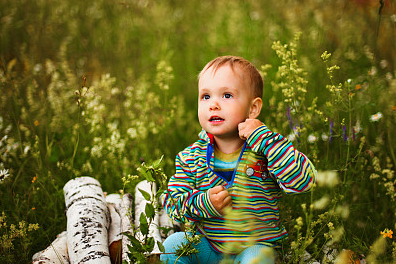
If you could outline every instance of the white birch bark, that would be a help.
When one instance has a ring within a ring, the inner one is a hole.
[[[67,247],[67,232],[65,231],[60,234],[57,237],[51,244],[50,246],[43,250],[34,254],[32,258],[32,264],[67,264],[69,263],[69,259]]]
[[[169,236],[174,233],[175,226],[178,226],[180,230],[180,224],[176,222],[173,221],[166,212],[166,210],[162,208],[159,212],[159,226],[162,227],[170,228],[170,231],[168,231],[166,236],[162,230],[160,230],[160,232],[162,240],[163,241]]]
[[[99,263],[111,263],[110,259],[108,243],[108,232],[110,221],[110,217],[109,210],[105,201],[104,195],[99,182],[91,177],[79,177],[67,182],[63,189],[65,198],[67,221],[67,243],[70,263],[88,263],[92,264]]]
[[[107,203],[107,205],[109,209],[111,217],[111,222],[109,230],[108,238],[109,240],[108,245],[109,243],[109,250],[110,256],[112,263],[121,263],[122,261],[122,236],[121,219],[119,213],[116,209],[115,205],[111,203]],[[106,202],[107,200],[107,195],[106,197]]]
[[[107,204],[110,212],[111,219],[111,223],[109,228],[108,239],[108,243],[110,246],[113,242],[118,241],[122,239],[122,235],[121,220],[119,213],[116,209],[114,204],[110,203]]]
[[[146,203],[150,202],[145,199],[139,189],[143,190],[151,195],[155,194],[156,187],[154,182],[153,191],[149,182],[145,180],[138,183],[135,190],[135,226],[138,227],[140,226],[140,221],[139,221],[141,213],[145,212]],[[161,252],[158,247],[157,242],[162,242],[161,236],[158,228],[159,226],[159,221],[158,212],[156,212],[154,218],[149,227],[149,237],[154,237],[155,244],[152,254],[157,254]],[[139,231],[136,238],[143,242],[144,238],[143,234]]]
[[[121,229],[122,249],[122,260],[130,264],[130,261],[127,255],[129,252],[128,245],[132,245],[126,236],[122,234],[124,232],[131,232],[132,228],[131,224],[133,220],[132,215],[132,206],[133,202],[131,194],[125,194],[121,196],[120,194],[111,194],[106,196],[107,203],[113,204],[116,211],[119,213],[121,222]]]

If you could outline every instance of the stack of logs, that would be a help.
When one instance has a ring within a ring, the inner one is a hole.
[[[62,232],[46,249],[37,253],[33,257],[33,264],[49,263],[53,264],[68,263],[120,263],[125,260],[130,263],[127,255],[129,252],[128,245],[130,245],[128,238],[123,234],[126,232],[132,232],[132,220],[137,228],[138,227],[140,214],[145,211],[146,201],[138,188],[148,193],[152,193],[152,189],[150,185],[147,181],[142,181],[136,186],[135,197],[135,217],[132,217],[133,198],[131,194],[116,194],[104,195],[100,183],[92,177],[79,177],[67,182],[63,189],[65,198],[67,222],[67,231]],[[149,236],[154,238],[155,242],[155,246],[151,254],[159,254],[160,251],[157,245],[157,241],[162,242],[164,238],[161,235],[158,227],[173,227],[172,222],[163,210],[156,214],[154,220],[149,228]],[[143,240],[143,235],[138,233],[137,238]]]

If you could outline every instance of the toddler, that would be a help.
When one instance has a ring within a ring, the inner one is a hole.
[[[178,258],[174,253],[178,245],[188,243],[184,232],[174,233],[163,242],[167,254],[162,254],[161,258],[164,262],[173,263],[218,263],[226,256],[236,263],[274,263],[275,255],[273,248],[279,247],[287,233],[280,220],[278,203],[281,197],[281,191],[288,193],[300,193],[309,191],[315,182],[316,174],[314,166],[304,154],[295,149],[290,141],[281,135],[270,130],[267,126],[257,119],[262,109],[263,80],[256,68],[248,61],[240,57],[232,56],[223,56],[214,59],[206,65],[199,75],[198,117],[202,130],[197,141],[179,153],[176,158],[176,173],[170,179],[167,190],[163,195],[163,205],[170,217],[177,221],[194,223],[198,234],[203,235],[199,243],[194,245],[200,253]]]

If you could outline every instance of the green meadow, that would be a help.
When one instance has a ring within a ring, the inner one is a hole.
[[[318,170],[318,182],[312,193],[291,196],[284,195],[281,206],[282,221],[289,233],[289,239],[279,253],[280,263],[308,263],[316,260],[321,263],[347,263],[345,257],[365,259],[366,263],[396,263],[396,158],[396,3],[392,0],[226,0],[210,1],[188,0],[127,0],[121,1],[1,0],[0,5],[0,263],[30,263],[34,253],[44,249],[66,228],[65,205],[63,187],[71,178],[87,175],[97,178],[106,193],[134,192],[134,185],[145,176],[138,169],[142,163],[148,165],[163,157],[160,167],[169,178],[174,172],[174,159],[177,153],[196,140],[200,129],[197,116],[197,75],[207,62],[219,55],[236,55],[249,59],[261,72],[264,79],[264,105],[260,118],[270,129],[288,137],[296,148],[308,156]],[[139,175],[138,180],[128,181],[134,175]]]

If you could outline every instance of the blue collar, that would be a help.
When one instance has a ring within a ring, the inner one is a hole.
[[[237,168],[244,152],[247,144],[246,140],[245,142],[239,157],[237,163],[236,168],[235,166],[234,171],[231,180],[229,181],[220,175],[215,172],[210,166],[211,156],[212,158],[213,152],[213,146],[210,141],[207,145],[207,147],[206,160],[207,166],[210,170],[212,172],[216,175],[221,178],[227,182],[227,184],[225,187],[226,189],[230,188],[233,184]]]

